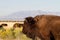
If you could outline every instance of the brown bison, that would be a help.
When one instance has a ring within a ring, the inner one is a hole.
[[[23,27],[23,24],[17,23],[16,22],[13,26],[13,28],[19,27],[19,29],[22,25]]]
[[[33,18],[34,17],[26,17],[23,25],[23,33],[27,35],[27,37],[29,37],[33,39],[34,40],[35,40],[36,36],[37,37],[41,38],[41,40],[60,40],[60,16],[50,15],[39,15]]]
[[[0,28],[3,28],[3,26],[9,26],[6,24],[2,24],[1,23]]]
[[[8,26],[8,24],[0,24],[3,26]]]

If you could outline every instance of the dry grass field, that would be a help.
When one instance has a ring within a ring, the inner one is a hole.
[[[18,28],[20,27],[16,27],[14,30],[13,27],[12,27],[8,29],[7,27],[7,29],[3,27],[1,28],[0,29],[0,40],[33,40],[27,37],[26,36],[26,35],[22,33],[22,29],[24,29],[22,27]],[[10,24],[9,28],[11,26],[11,22]]]
[[[18,27],[14,29],[10,28],[12,29],[7,29],[1,28],[0,31],[0,40],[33,40],[27,37],[26,36],[26,35],[22,33],[22,28],[23,27],[19,28]]]

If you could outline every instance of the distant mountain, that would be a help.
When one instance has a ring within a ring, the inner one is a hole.
[[[22,11],[10,14],[11,15],[5,16],[0,18],[0,20],[18,20],[16,21],[24,20],[25,17],[32,16],[33,17],[37,15],[47,14],[52,15],[60,15],[60,12],[47,12],[39,10],[35,11]]]

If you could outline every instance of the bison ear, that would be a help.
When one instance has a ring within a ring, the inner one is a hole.
[[[25,18],[28,23],[32,25],[33,24],[35,24],[35,21],[33,17],[29,17]]]

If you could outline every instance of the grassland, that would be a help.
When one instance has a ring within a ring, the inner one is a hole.
[[[22,33],[22,27],[20,28],[16,27],[15,29],[12,28],[8,29],[4,29],[3,27],[1,28],[0,29],[0,40],[33,40],[27,37],[26,36],[26,35]]]

